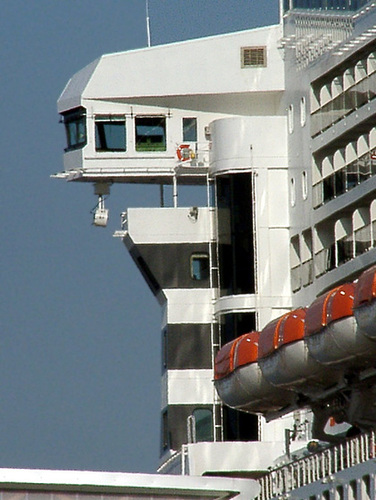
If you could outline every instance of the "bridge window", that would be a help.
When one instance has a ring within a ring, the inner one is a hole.
[[[136,147],[136,151],[166,151],[166,118],[161,116],[153,117],[143,117],[137,116],[135,120]]]
[[[110,116],[96,116],[95,121],[95,143],[96,151],[126,151],[126,130],[124,117]]]
[[[81,148],[86,145],[87,141],[86,124],[86,109],[82,107],[70,111],[62,114],[63,122],[65,126],[67,141],[67,146],[64,151],[69,151],[75,149]]]
[[[196,142],[197,140],[197,119],[195,118],[183,118],[183,141],[192,142]]]

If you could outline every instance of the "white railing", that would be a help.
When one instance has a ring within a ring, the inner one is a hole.
[[[185,456],[184,444],[181,451],[175,452],[158,468],[157,472],[160,474],[177,474],[186,475],[185,465],[186,466],[184,458]]]
[[[368,434],[363,434],[326,449],[273,470],[259,479],[261,490],[258,500],[270,500],[274,498],[278,498],[297,488],[302,487],[319,480],[323,480],[328,478],[340,471],[367,461],[376,457],[376,437],[375,430]]]

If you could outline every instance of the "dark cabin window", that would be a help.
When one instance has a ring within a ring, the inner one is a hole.
[[[191,278],[194,280],[205,280],[209,278],[209,258],[208,254],[205,253],[201,254],[193,254],[191,257],[190,270]]]
[[[126,130],[124,117],[118,117],[112,116],[108,117],[99,117],[97,116],[95,120],[95,143],[96,151],[126,151]]]
[[[168,365],[168,334],[167,327],[163,329],[162,334],[162,371],[166,370],[166,369]]]
[[[136,151],[166,151],[166,117],[136,117],[135,120],[136,146]]]
[[[164,451],[169,448],[169,435],[168,418],[168,414],[166,409],[162,414],[161,436],[161,445],[162,451]]]
[[[67,141],[67,146],[64,151],[68,151],[81,148],[86,145],[87,141],[86,122],[86,109],[82,107],[70,111],[62,114],[63,122],[65,126],[66,135]]]
[[[197,140],[197,119],[195,118],[183,118],[183,141],[190,142],[196,142]]]
[[[221,295],[229,295],[255,293],[254,245],[253,238],[253,211],[252,188],[252,176],[248,174],[237,174],[229,176],[218,176],[216,183],[216,191],[218,210],[218,219],[219,233],[218,244],[220,275],[220,282]]]
[[[196,408],[193,412],[194,421],[195,429],[195,442],[206,442],[214,440],[213,427],[213,418],[211,409],[201,408]]]

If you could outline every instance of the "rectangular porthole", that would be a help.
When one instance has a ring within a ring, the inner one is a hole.
[[[200,254],[194,254],[191,256],[190,269],[190,274],[192,279],[197,281],[201,280],[205,280],[209,278],[209,259],[208,254],[204,253]]]
[[[190,142],[196,142],[197,140],[197,119],[195,118],[183,118],[183,141]]]

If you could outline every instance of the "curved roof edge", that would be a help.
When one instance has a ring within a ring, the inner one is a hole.
[[[102,57],[99,57],[72,76],[66,85],[58,99],[58,112],[66,111],[73,108],[80,106],[81,102],[81,96],[94,73],[96,68],[100,61]]]

